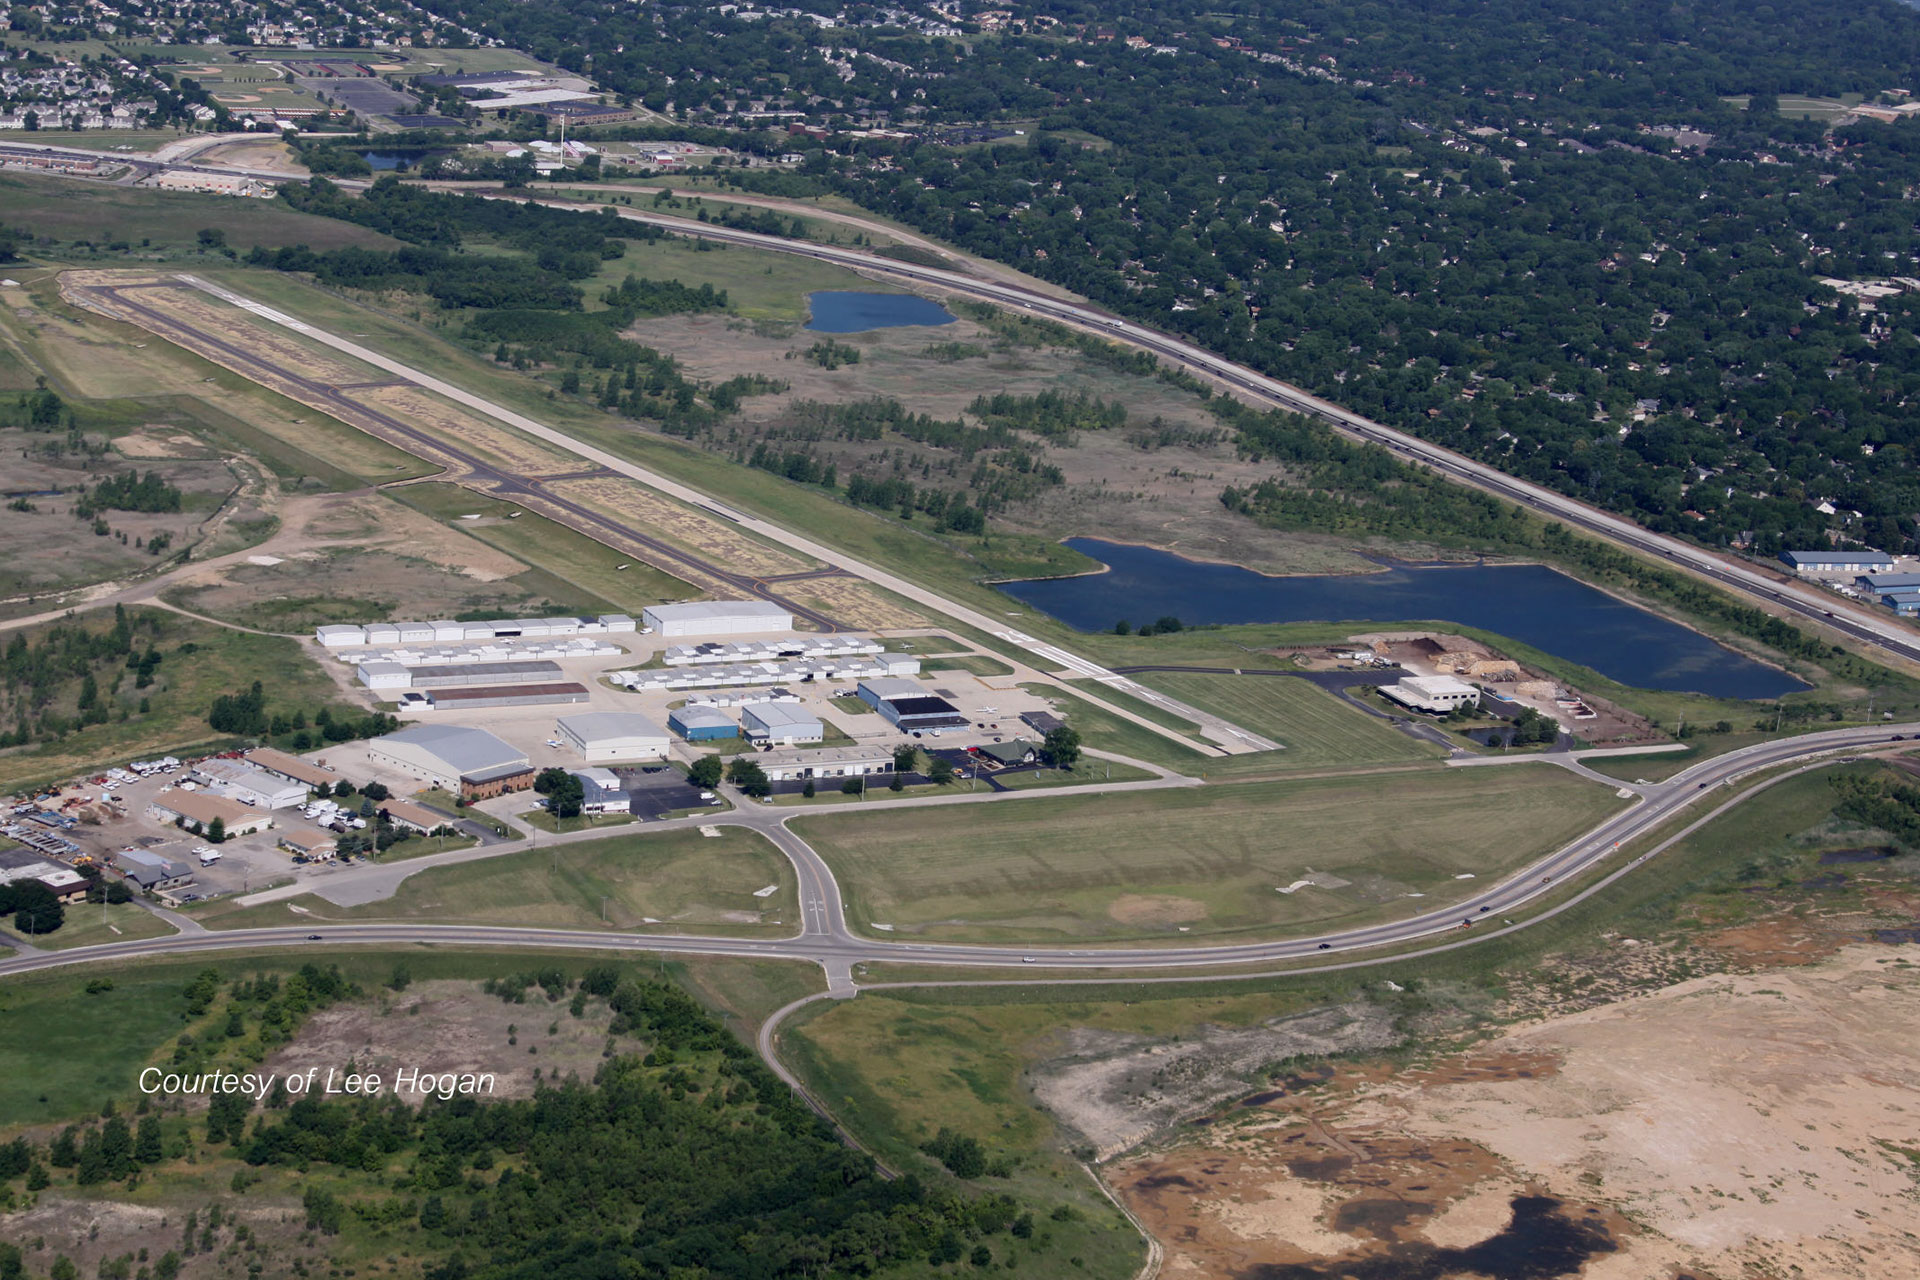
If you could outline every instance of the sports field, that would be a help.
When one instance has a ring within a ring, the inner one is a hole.
[[[893,925],[893,936],[970,940],[1184,939],[1224,933],[1283,934],[1408,915],[1437,905],[1473,884],[1513,870],[1593,825],[1621,804],[1610,791],[1543,765],[1396,774],[1387,793],[1377,778],[1327,778],[888,813],[884,818],[844,814],[797,820],[793,827],[826,858],[843,884],[857,925]]]
[[[720,828],[720,836],[707,839],[694,829],[612,837],[606,840],[561,845],[425,871],[405,881],[393,898],[347,909],[310,896],[296,900],[311,913],[296,918],[311,921],[427,920],[436,923],[465,923],[644,931],[790,935],[796,928],[794,875],[788,862],[761,836],[735,828]],[[279,903],[206,920],[213,927],[244,927],[296,919]],[[768,885],[779,887],[764,899],[753,895]]]

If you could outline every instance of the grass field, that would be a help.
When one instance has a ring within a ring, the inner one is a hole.
[[[597,598],[632,613],[652,604],[684,599],[699,593],[690,584],[518,506],[448,484],[425,483],[389,489],[390,496]],[[463,520],[470,513],[489,518],[482,521]]]
[[[1553,769],[1511,768],[1410,774],[1394,779],[1391,804],[1383,804],[1378,780],[1339,778],[1080,797],[963,809],[927,809],[881,819],[849,814],[798,820],[794,829],[813,844],[839,875],[857,924],[890,923],[895,934],[954,940],[1188,939],[1230,933],[1288,933],[1413,914],[1444,902],[1466,883],[1456,876],[1498,877],[1575,836],[1620,806],[1608,790]],[[1325,885],[1297,883],[1312,874],[1332,877]]]
[[[8,927],[0,930],[0,936],[23,941],[44,950],[63,950],[77,947],[171,935],[177,931],[171,925],[140,906],[130,903],[112,905],[78,903],[67,906],[64,927],[49,935],[27,937],[15,928],[12,918],[8,917]]]
[[[617,284],[629,274],[656,279],[676,279],[691,285],[706,283],[727,291],[731,310],[746,319],[803,322],[807,316],[806,294],[822,290],[853,290],[882,293],[904,292],[898,286],[872,281],[850,270],[809,259],[715,245],[702,251],[693,240],[671,238],[649,243],[629,242],[626,256],[608,263],[587,289],[594,295],[603,287]],[[644,201],[637,199],[634,208],[645,208]]]
[[[1397,763],[1438,759],[1445,753],[1441,747],[1408,737],[1381,720],[1365,715],[1307,680],[1283,677],[1217,676],[1182,673],[1146,673],[1143,682],[1283,744],[1285,750],[1275,764],[1298,768]]]
[[[0,176],[0,222],[33,227],[36,233],[63,241],[88,240],[98,245],[124,244],[146,256],[158,250],[198,257],[198,232],[206,227],[224,231],[227,245],[243,253],[260,244],[270,247],[303,243],[316,250],[355,246],[380,249],[400,248],[400,241],[345,221],[297,212],[273,201],[94,184],[9,172]],[[208,263],[224,263],[226,259],[213,256]],[[126,265],[139,265],[138,257],[130,257]]]
[[[980,676],[1005,676],[1013,674],[1014,668],[997,658],[987,655],[970,654],[924,660],[921,669],[928,672],[948,671],[963,671]]]
[[[661,932],[679,931],[785,935],[794,931],[796,893],[793,872],[784,857],[761,837],[737,828],[721,828],[721,837],[707,838],[692,830],[657,832],[540,849],[424,871],[406,881],[393,898],[346,909],[310,895],[293,901],[311,913],[298,918],[319,921],[418,920]],[[230,928],[293,920],[282,903],[203,918],[209,925]],[[753,893],[771,884],[780,888],[763,900]]]
[[[186,619],[169,612],[135,607],[127,612],[134,618],[157,618],[161,628],[159,646],[165,654],[152,689],[135,691],[131,678],[108,705],[129,705],[130,718],[89,727],[46,745],[0,751],[0,791],[12,791],[30,783],[55,781],[129,760],[171,751],[179,755],[191,746],[217,739],[204,719],[215,695],[245,690],[256,678],[267,687],[271,709],[300,709],[310,713],[337,697],[337,687],[292,639],[249,634]],[[143,715],[131,708],[142,696],[150,700],[150,711]],[[101,617],[97,625],[104,629],[112,624],[111,617]]]

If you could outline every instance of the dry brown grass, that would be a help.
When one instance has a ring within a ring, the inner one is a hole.
[[[556,482],[548,487],[560,495],[629,520],[652,536],[699,554],[721,566],[737,572],[773,575],[794,573],[821,566],[814,562],[764,543],[740,529],[696,512],[631,480],[615,477]]]

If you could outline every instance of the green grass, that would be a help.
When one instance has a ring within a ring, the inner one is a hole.
[[[1176,673],[1146,673],[1143,681],[1180,699],[1284,744],[1284,759],[1273,763],[1300,768],[1381,764],[1438,759],[1445,754],[1439,746],[1414,739],[1348,705],[1309,681],[1289,677],[1217,676]]]
[[[177,933],[173,926],[141,907],[131,903],[107,905],[86,903],[78,903],[67,906],[64,926],[50,935],[28,936],[16,928],[10,916],[7,927],[0,930],[0,936],[23,941],[44,950],[63,950],[77,947],[165,936]]]
[[[859,924],[887,923],[898,932],[931,938],[1069,942],[1082,939],[1187,939],[1224,934],[1286,934],[1410,915],[1443,903],[1468,883],[1455,876],[1497,877],[1556,847],[1620,807],[1611,791],[1555,770],[1492,769],[1411,774],[1394,779],[1391,803],[1383,803],[1378,780],[1334,778],[1127,794],[1076,796],[1041,802],[905,812],[883,819],[847,814],[801,819],[794,826],[833,865]],[[1277,892],[1312,873],[1328,873],[1350,884]]]
[[[831,705],[839,712],[849,715],[872,715],[877,713],[873,707],[855,695],[843,695],[830,699]]]
[[[278,202],[99,184],[17,173],[0,174],[0,223],[32,226],[37,233],[65,241],[84,239],[100,245],[125,241],[134,255],[126,264],[138,266],[141,256],[160,250],[172,253],[194,249],[201,228],[224,230],[227,244],[243,254],[257,245],[272,247],[303,243],[316,250],[355,246],[380,249],[401,248],[397,240],[348,222],[297,212]],[[225,258],[213,257],[208,264],[225,264]]]
[[[338,687],[293,639],[254,635],[187,619],[169,612],[136,606],[127,610],[132,619],[156,618],[164,657],[152,689],[137,690],[130,676],[106,705],[128,710],[129,719],[88,727],[51,744],[0,751],[0,791],[14,790],[35,783],[56,781],[130,760],[184,750],[220,740],[204,720],[215,695],[243,691],[256,679],[269,690],[269,706],[273,711],[300,709],[310,713],[338,697]],[[115,673],[109,670],[100,679],[104,697]],[[141,715],[136,707],[142,696],[150,699],[150,712]],[[102,616],[94,624],[105,629],[112,619]]]
[[[746,319],[773,320],[800,323],[808,317],[806,294],[824,290],[851,290],[885,293],[904,292],[898,287],[865,279],[851,270],[800,257],[716,245],[703,251],[695,241],[676,237],[649,243],[629,242],[625,257],[609,262],[587,288],[594,296],[605,286],[618,284],[629,273],[645,278],[676,279],[690,285],[708,283],[727,292],[731,311]],[[633,207],[638,211],[650,208],[648,199],[636,197]]]
[[[390,496],[532,566],[597,601],[636,614],[648,605],[683,599],[698,593],[693,586],[656,568],[543,517],[516,506],[453,485],[424,483],[390,489]],[[483,523],[459,518],[467,513],[499,518],[500,523]],[[536,590],[533,579],[522,584]],[[508,521],[511,512],[523,513]]]
[[[921,669],[928,672],[951,671],[964,671],[975,675],[1001,677],[1013,674],[1014,668],[1009,664],[989,655],[970,654],[922,660]]]
[[[583,814],[563,819],[556,818],[543,807],[516,815],[518,821],[525,825],[550,833],[563,833],[591,829],[619,827],[633,823],[632,814],[591,815]]]
[[[424,871],[404,882],[393,898],[354,907],[340,907],[310,894],[292,901],[311,913],[298,918],[322,921],[426,920],[437,923],[491,923],[574,928],[603,928],[621,930],[791,934],[796,920],[794,876],[787,861],[763,837],[727,826],[717,838],[702,837],[696,829],[613,836],[603,841],[559,845]],[[292,920],[282,902],[218,918],[220,928]],[[753,897],[755,891],[777,883],[780,891],[764,899]],[[758,923],[763,918],[786,922],[779,926]]]

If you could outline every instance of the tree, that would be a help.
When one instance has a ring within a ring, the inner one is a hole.
[[[852,795],[863,794],[865,787],[864,779],[860,777],[848,777],[842,781],[841,790],[843,794]]]
[[[1073,770],[1081,756],[1081,739],[1078,731],[1070,726],[1062,725],[1051,730],[1046,734],[1040,753],[1043,760],[1054,769]]]
[[[226,826],[222,817],[216,816],[206,831],[207,840],[213,844],[223,843],[227,838]]]
[[[367,784],[361,788],[361,794],[371,800],[377,802],[381,802],[390,798],[391,792],[387,786],[376,781]]]
[[[142,1164],[155,1164],[162,1160],[164,1153],[161,1125],[158,1118],[150,1114],[141,1118],[137,1128],[134,1149],[134,1159]]]
[[[936,755],[932,758],[926,774],[932,782],[941,785],[945,785],[951,782],[955,774],[955,767],[951,761],[944,756]]]
[[[37,882],[28,882],[14,886],[13,902],[14,926],[17,931],[32,936],[46,935],[63,927],[66,909],[52,890]]]
[[[806,781],[802,791],[803,797],[809,799],[814,798],[816,791],[816,787],[813,778],[809,777]]]
[[[918,763],[919,749],[911,744],[896,746],[893,750],[893,762],[896,773],[907,773],[915,771]]]
[[[719,754],[709,754],[694,762],[689,771],[689,778],[692,783],[700,787],[709,789],[720,782],[724,773],[725,763]]]
[[[758,763],[746,757],[738,757],[732,761],[727,770],[728,779],[750,797],[763,798],[771,794],[771,784],[764,771]]]

